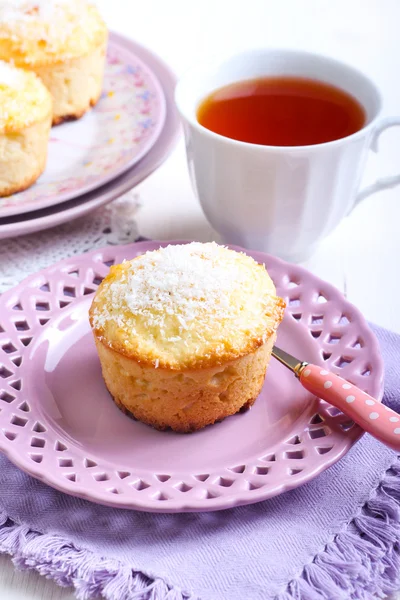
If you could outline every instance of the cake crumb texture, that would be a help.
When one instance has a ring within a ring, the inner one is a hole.
[[[96,340],[96,344],[101,364],[104,381],[115,403],[122,411],[138,420],[159,430],[171,429],[180,433],[189,433],[213,424],[252,406],[261,391],[276,335],[274,334],[271,339],[254,352],[225,364],[206,368],[186,370],[179,372],[169,369],[156,369],[120,355]]]
[[[52,97],[40,79],[34,73],[26,71],[0,60],[0,196],[4,197],[22,191],[34,183],[44,170],[46,165],[49,135],[52,119]]]
[[[19,131],[23,128],[43,120],[51,114],[52,108],[52,100],[50,94],[39,78],[34,73],[25,71],[17,68],[13,65],[0,60],[0,133]],[[2,156],[2,161],[7,157]]]

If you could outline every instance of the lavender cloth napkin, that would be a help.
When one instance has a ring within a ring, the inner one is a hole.
[[[400,589],[400,464],[396,455],[366,434],[341,461],[309,484],[263,503],[219,512],[175,515],[159,515],[107,508],[64,495],[29,477],[16,468],[4,457],[0,457],[0,550],[12,554],[16,565],[23,568],[34,567],[61,585],[74,585],[80,599],[104,597],[110,600],[185,600],[189,598],[207,600],[311,600],[370,599]],[[375,327],[385,361],[386,383],[384,402],[395,409],[400,410],[400,337]]]

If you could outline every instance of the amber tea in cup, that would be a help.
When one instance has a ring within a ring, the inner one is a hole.
[[[360,183],[369,148],[376,150],[381,133],[400,124],[400,117],[382,117],[382,98],[378,87],[364,74],[351,66],[329,57],[298,50],[266,48],[255,48],[217,60],[213,57],[193,67],[178,83],[175,93],[176,103],[184,124],[188,165],[193,187],[207,218],[223,243],[260,250],[294,262],[303,262],[313,254],[321,241],[365,198],[379,190],[387,189],[400,183],[400,174],[381,178],[360,190]]]
[[[330,84],[317,80],[292,76],[271,76],[232,83],[213,92],[202,101],[197,110],[197,121],[206,128],[225,137],[254,144],[273,146],[306,146],[320,144],[344,138],[362,129],[366,122],[365,110],[358,100],[343,90]]]

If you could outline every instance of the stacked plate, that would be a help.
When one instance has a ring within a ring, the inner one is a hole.
[[[176,78],[166,65],[156,56],[138,44],[112,32],[109,42],[103,92],[97,106],[80,120],[64,124],[51,130],[47,168],[36,184],[25,191],[0,200],[0,239],[30,233],[69,221],[111,201],[131,189],[155,170],[165,159],[172,149],[179,134],[179,120],[175,110],[173,96]]]

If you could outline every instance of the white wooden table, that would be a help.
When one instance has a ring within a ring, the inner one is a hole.
[[[110,28],[131,37],[154,50],[180,75],[196,60],[217,54],[221,50],[234,52],[250,46],[270,46],[300,48],[335,56],[360,68],[377,82],[383,93],[385,114],[400,114],[400,2],[396,0],[286,0],[142,0],[98,0]],[[319,276],[340,288],[363,312],[367,319],[400,333],[400,312],[398,308],[400,293],[400,187],[368,198],[323,243],[316,254],[304,265]],[[203,242],[213,239],[214,235],[192,193],[186,168],[184,146],[182,141],[175,152],[161,168],[137,188],[142,206],[138,216],[139,233],[154,239],[195,239]],[[34,573],[15,573],[9,558],[2,556],[0,560],[0,598],[7,600],[71,600],[75,596],[71,590],[62,590]],[[384,136],[379,154],[370,158],[365,175],[365,184],[380,176],[400,172],[400,130],[393,130]]]

